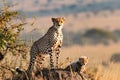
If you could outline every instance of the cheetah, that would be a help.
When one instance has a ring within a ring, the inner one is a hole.
[[[84,56],[81,56],[78,60],[73,62],[66,67],[65,70],[69,71],[76,72],[81,76],[82,80],[86,80],[86,79],[83,75],[84,70],[85,72],[85,67],[88,62],[88,57]]]
[[[37,57],[41,58],[39,59],[39,63],[42,64],[42,60],[44,60],[45,56],[48,55],[50,56],[50,68],[53,69],[54,69],[53,54],[54,52],[56,55],[56,68],[58,68],[58,60],[60,51],[63,41],[63,35],[62,30],[65,20],[65,18],[62,17],[58,18],[51,18],[52,22],[53,22],[53,26],[51,26],[48,30],[46,34],[36,41],[34,42],[31,48],[30,53],[30,61],[27,71],[27,73],[31,74],[30,73],[32,72],[35,61]]]

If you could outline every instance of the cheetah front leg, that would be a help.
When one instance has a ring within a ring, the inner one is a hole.
[[[88,80],[84,77],[83,73],[79,72],[77,73],[81,76],[82,80]]]
[[[58,69],[58,64],[59,60],[60,48],[58,47],[55,52],[56,60],[56,69]]]
[[[50,68],[53,69],[54,69],[54,65],[53,58],[53,50],[51,49],[49,50],[48,50],[50,57]]]

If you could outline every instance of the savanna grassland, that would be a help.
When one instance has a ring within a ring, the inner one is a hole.
[[[120,52],[119,47],[120,49],[120,43],[116,44],[112,44],[108,46],[103,45],[99,44],[101,45],[91,46],[74,46],[66,48],[63,48],[63,53],[61,55],[65,57],[68,57],[68,54],[71,60],[75,60],[77,58],[82,55],[88,56],[89,58],[89,62],[87,66],[88,70],[97,69],[96,74],[95,72],[96,76],[96,80],[119,80],[120,78],[119,76],[120,72],[119,73],[120,67],[119,68],[120,64],[120,63],[114,63],[110,61],[110,59],[112,55]]]
[[[94,46],[89,45],[81,46],[76,45],[68,47],[64,47],[63,46],[62,51],[60,55],[60,61],[59,66],[60,68],[64,68],[73,61],[74,61],[80,57],[81,56],[85,56],[89,57],[89,62],[86,67],[87,71],[86,69],[86,74],[92,75],[90,76],[94,79],[92,80],[119,80],[120,78],[119,73],[120,75],[119,69],[120,71],[120,63],[113,62],[112,63],[110,59],[112,55],[113,55],[120,52],[119,47],[120,49],[120,43],[117,44],[111,44],[108,46],[101,44]],[[3,60],[1,64],[3,64],[1,73],[0,77],[1,77],[0,79],[3,80],[7,78],[13,77],[9,75],[11,75],[17,72],[15,72],[15,67],[19,67],[23,70],[26,70],[28,66],[29,60],[29,52],[24,54],[19,54],[15,55],[11,54],[6,55],[4,60]],[[49,58],[46,58],[46,59],[43,65],[44,67],[49,68]],[[26,57],[24,56],[27,55]],[[3,72],[4,70],[4,74]]]
[[[96,13],[90,12],[84,12],[72,14],[64,15],[66,18],[65,26],[63,31],[64,35],[64,42],[61,50],[59,64],[59,68],[63,69],[72,62],[79,58],[81,56],[87,56],[89,59],[88,65],[87,63],[86,68],[85,74],[87,74],[89,78],[88,80],[120,80],[120,75],[119,77],[120,71],[120,36],[119,38],[120,32],[120,15],[120,11],[115,10],[111,11],[107,10],[105,11],[101,11]],[[37,16],[25,18],[16,11],[12,11],[9,9],[15,5],[7,6],[4,1],[4,6],[0,8],[0,80],[13,80],[13,78],[17,76],[15,75],[22,76],[17,73],[15,68],[18,67],[23,71],[27,69],[29,64],[30,54],[29,54],[32,43],[43,35],[44,35],[48,28],[52,25],[51,16],[45,16],[39,17]],[[47,56],[42,66],[50,70],[49,65],[49,56]],[[43,80],[40,78],[38,78],[34,80]],[[70,80],[80,80],[78,79],[74,78]],[[39,67],[36,65],[35,63],[35,67]],[[19,79],[14,79],[17,80]]]

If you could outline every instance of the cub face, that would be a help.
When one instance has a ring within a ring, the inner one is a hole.
[[[62,18],[52,18],[52,21],[55,26],[63,26],[65,21],[65,18],[61,17]]]
[[[88,57],[84,56],[82,56],[79,58],[79,62],[83,65],[86,65],[88,62]]]

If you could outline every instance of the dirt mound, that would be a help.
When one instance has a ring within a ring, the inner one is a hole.
[[[34,80],[82,80],[79,74],[75,72],[66,71],[62,69],[58,69],[52,70],[44,69],[40,71],[36,71],[35,74],[36,75],[31,78]],[[17,75],[12,79],[15,80],[29,80],[28,77],[27,77],[25,72],[21,72],[21,73]],[[82,74],[86,77],[87,79],[87,75],[86,74]]]

